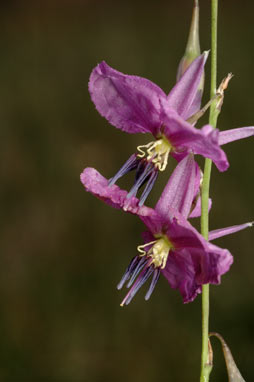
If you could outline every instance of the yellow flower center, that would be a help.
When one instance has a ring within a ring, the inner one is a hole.
[[[140,158],[147,157],[145,158],[149,161],[150,159],[159,170],[160,171],[164,171],[166,167],[168,162],[168,158],[169,154],[172,149],[172,146],[168,140],[163,136],[163,137],[157,140],[141,146],[138,146],[137,149],[139,152],[138,157]]]
[[[169,241],[167,237],[164,236],[156,240],[137,247],[138,250],[141,254],[141,256],[147,255],[147,256],[152,258],[151,264],[154,264],[155,267],[159,267],[162,269],[164,269],[166,265],[169,252],[173,246],[171,242]],[[152,247],[147,251],[144,249],[149,246],[152,245]]]

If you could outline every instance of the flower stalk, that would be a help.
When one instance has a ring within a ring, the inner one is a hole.
[[[209,361],[209,350],[208,346],[209,338],[209,283],[202,286],[202,343],[201,366],[200,382],[208,382],[210,373],[212,369],[212,365]],[[218,0],[211,0],[211,85],[210,96],[212,100],[216,93],[217,83],[217,31],[218,9]],[[207,241],[208,240],[209,228],[208,203],[209,197],[210,178],[211,174],[212,162],[208,157],[205,161],[203,183],[201,193],[201,233]],[[217,120],[220,111],[217,107],[217,102],[215,99],[210,108],[209,124],[216,128]]]

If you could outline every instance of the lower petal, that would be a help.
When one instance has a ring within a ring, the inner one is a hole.
[[[92,168],[86,168],[81,174],[80,178],[86,190],[91,193],[98,198],[111,206],[118,209],[122,209],[127,212],[141,216],[146,216],[154,212],[151,208],[144,206],[139,206],[139,199],[133,196],[128,199],[128,192],[115,185],[108,186],[108,180],[101,175],[96,169]]]

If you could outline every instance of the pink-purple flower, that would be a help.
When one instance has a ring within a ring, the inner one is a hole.
[[[201,291],[202,285],[207,283],[218,284],[222,275],[228,271],[233,261],[233,257],[228,250],[216,246],[205,240],[189,222],[189,218],[200,216],[201,210],[200,189],[202,181],[202,174],[194,159],[194,154],[199,154],[212,160],[220,171],[225,171],[229,165],[226,155],[220,146],[233,141],[254,135],[254,127],[246,127],[220,132],[208,124],[198,130],[187,120],[200,110],[201,98],[200,83],[208,53],[205,52],[194,60],[167,96],[156,84],[144,78],[122,74],[109,66],[104,62],[98,64],[91,74],[89,84],[89,92],[98,112],[117,128],[129,133],[151,133],[155,139],[151,142],[137,147],[137,152],[130,157],[110,181],[103,177],[96,169],[86,168],[81,175],[81,180],[86,190],[113,207],[135,214],[142,220],[146,227],[143,237],[144,243],[137,247],[138,253],[131,262],[118,285],[119,290],[127,281],[128,292],[121,305],[128,304],[143,284],[151,277],[151,282],[145,298],[149,298],[161,274],[167,279],[171,287],[179,290],[185,303],[193,300]],[[159,171],[165,170],[169,155],[175,157],[178,163],[154,209],[147,207],[144,203],[156,180]],[[252,222],[209,232],[209,241],[254,225]],[[135,171],[135,181],[130,191],[123,190],[115,184],[117,180],[130,171]],[[140,199],[136,197],[140,187],[144,187]]]
[[[170,154],[179,161],[191,152],[212,159],[219,170],[224,171],[228,168],[229,164],[226,156],[220,145],[243,137],[242,133],[246,136],[253,135],[254,127],[246,131],[240,130],[237,137],[229,132],[219,133],[218,129],[214,129],[208,124],[198,130],[186,120],[200,109],[201,95],[199,87],[208,53],[205,52],[194,60],[167,96],[155,83],[144,78],[136,76],[123,74],[102,62],[95,67],[90,76],[89,87],[90,94],[98,112],[117,128],[129,133],[151,133],[155,139],[151,142],[137,147],[137,152],[132,155],[109,182],[110,186],[114,185],[117,180],[130,171],[135,170],[135,182],[128,195],[129,198],[136,196],[139,189],[145,185],[139,201],[140,206],[144,203],[156,180],[159,171],[164,171]]]
[[[136,76],[125,75],[113,69],[104,62],[100,63],[91,73],[89,84],[89,90],[93,101],[99,113],[103,116],[114,126],[128,133],[151,133],[155,139],[151,142],[137,147],[137,152],[130,157],[113,178],[109,179],[109,185],[113,185],[118,179],[128,172],[134,170],[136,171],[135,182],[128,195],[129,197],[135,196],[142,185],[146,184],[140,199],[140,206],[144,203],[156,180],[159,171],[163,171],[166,167],[169,155],[173,155],[180,159],[190,152],[201,154],[212,158],[221,170],[225,170],[228,164],[225,154],[219,147],[217,131],[198,130],[184,120],[200,109],[200,98],[196,95],[201,93],[199,87],[208,53],[204,53],[193,62],[171,91],[168,96],[156,85],[147,79]]]
[[[218,284],[222,275],[228,271],[233,261],[232,256],[228,250],[216,246],[206,241],[187,220],[190,216],[200,216],[200,205],[198,201],[200,182],[200,170],[195,162],[192,153],[179,163],[170,178],[159,200],[154,209],[139,204],[139,200],[135,197],[127,198],[127,191],[121,189],[116,185],[109,186],[107,180],[93,169],[85,169],[81,176],[81,180],[87,190],[91,192],[111,206],[122,209],[138,216],[146,226],[146,231],[143,235],[144,244],[138,246],[138,253],[131,262],[118,285],[119,290],[128,281],[127,285],[130,289],[123,301],[122,305],[128,304],[143,284],[151,277],[152,279],[145,298],[149,298],[158,280],[160,273],[167,279],[171,287],[179,290],[185,303],[193,300],[201,290],[202,285],[207,283]],[[252,223],[245,224],[214,231],[209,234],[211,240],[221,236],[235,232],[250,226]]]

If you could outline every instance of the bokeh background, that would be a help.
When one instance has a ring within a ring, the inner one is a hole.
[[[179,293],[170,289],[165,279],[161,278],[149,302],[143,301],[144,289],[128,307],[120,308],[119,304],[126,291],[116,291],[116,286],[141,240],[142,224],[134,217],[112,209],[85,192],[78,176],[85,166],[95,167],[107,177],[111,177],[138,145],[144,143],[144,136],[132,136],[116,130],[98,115],[89,97],[87,83],[92,68],[103,59],[120,71],[149,78],[168,92],[175,82],[176,69],[185,47],[191,15],[192,1],[150,1],[66,0],[22,1],[2,0],[0,4],[0,119],[1,239],[0,262],[0,381],[80,381],[99,382],[114,381],[131,382],[180,381],[193,382],[199,379],[201,336],[201,300],[199,296],[192,304],[183,305]],[[229,345],[246,381],[254,381],[253,356],[254,305],[253,286],[254,258],[253,254],[254,234],[251,229],[217,241],[218,245],[230,248],[236,261],[219,287],[211,286],[211,306],[210,329],[222,334]],[[218,125],[221,130],[254,124],[253,96],[254,76],[254,50],[253,1],[236,2],[225,0],[219,6],[219,80],[231,70],[235,75],[229,86]],[[213,168],[211,191],[213,202],[210,225],[212,229],[253,220],[254,214],[253,192],[254,188],[254,139],[249,139],[225,147],[232,167],[223,175]],[[210,0],[201,0],[201,49],[210,49]],[[214,369],[210,381],[227,381],[220,345],[214,338]],[[147,203],[153,206],[169,175],[163,174]],[[209,98],[207,86],[203,101]],[[210,80],[208,63],[206,80]]]

